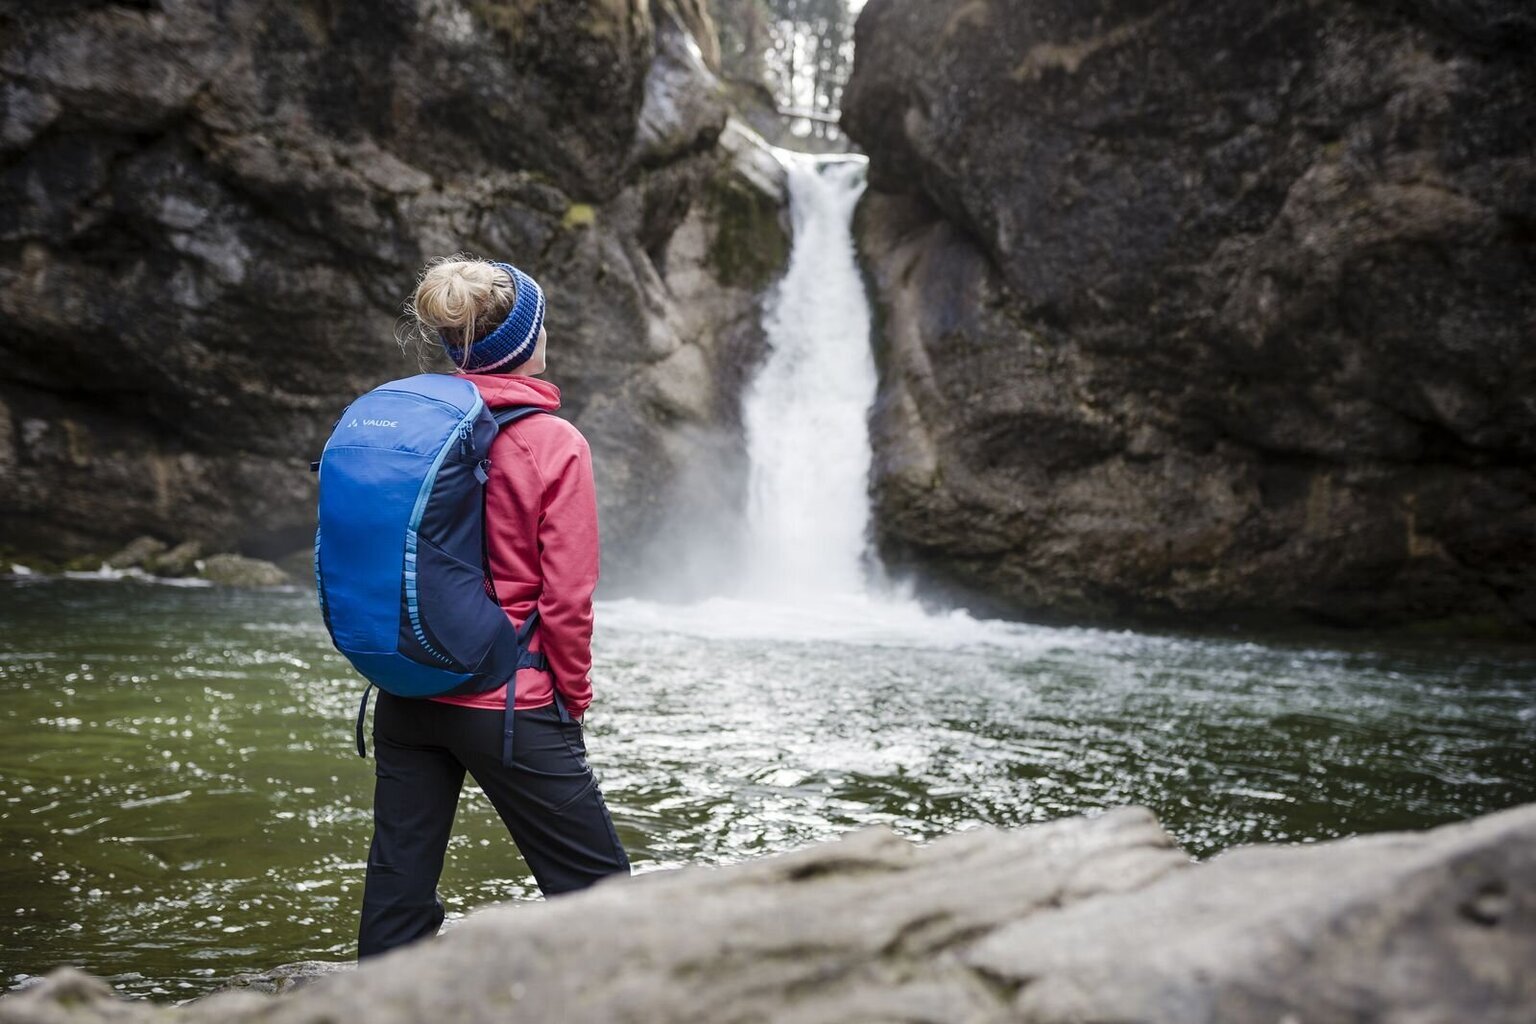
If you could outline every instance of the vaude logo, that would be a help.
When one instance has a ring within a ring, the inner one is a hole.
[[[348,429],[355,428],[359,426],[368,427],[374,427],[394,429],[398,428],[398,421],[369,418],[360,419],[354,418],[347,425]]]

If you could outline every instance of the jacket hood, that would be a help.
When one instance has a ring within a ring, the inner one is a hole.
[[[526,405],[552,411],[560,408],[560,391],[556,385],[540,379],[521,375],[464,373],[463,377],[475,385],[489,408],[497,409]]]

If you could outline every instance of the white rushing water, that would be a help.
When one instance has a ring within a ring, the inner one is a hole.
[[[864,557],[869,519],[867,484],[871,454],[866,418],[875,396],[876,374],[869,343],[870,314],[851,239],[851,218],[865,182],[865,162],[857,157],[829,161],[785,153],[793,226],[793,246],[788,267],[764,324],[771,354],[744,399],[743,413],[750,462],[746,588],[753,597],[774,601],[795,601],[865,593]]]

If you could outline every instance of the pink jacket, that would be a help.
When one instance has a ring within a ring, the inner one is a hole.
[[[509,617],[520,625],[536,606],[541,620],[529,647],[545,654],[549,670],[524,669],[516,674],[515,708],[532,709],[552,703],[556,686],[571,715],[580,717],[593,699],[590,679],[593,614],[592,596],[599,576],[599,540],[594,480],[588,444],[575,427],[554,415],[528,415],[502,429],[490,448],[491,468],[486,493],[486,527],[491,571],[500,603]],[[511,375],[465,374],[492,409],[529,404],[553,411],[561,405],[557,386],[536,378]],[[463,706],[503,711],[507,695],[503,687],[480,694],[434,699]]]

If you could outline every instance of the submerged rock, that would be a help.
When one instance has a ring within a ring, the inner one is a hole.
[[[1176,616],[1187,623],[1218,613],[1282,613],[1354,624],[1454,619],[1504,628],[1536,625],[1536,361],[1532,233],[1536,171],[1529,97],[1536,94],[1536,16],[1514,0],[1462,5],[1242,0],[1214,5],[1077,4],[1060,0],[886,0],[866,6],[857,26],[857,62],[844,98],[846,129],[870,155],[870,188],[858,235],[880,307],[880,397],[872,418],[877,539],[891,563],[1015,611]]]
[[[613,1021],[911,1020],[1221,1024],[1414,1020],[1423,1024],[1518,1024],[1536,1010],[1536,804],[1417,834],[1383,834],[1321,844],[1238,848],[1203,864],[1190,861],[1144,809],[1129,808],[1012,831],[979,829],[918,846],[877,828],[795,853],[719,869],[694,869],[614,881],[546,903],[484,910],[433,942],[405,949],[277,999],[227,992],[176,1010],[116,1001],[101,983],[68,969],[28,992],[0,999],[0,1023],[75,1021],[287,1022],[364,1019],[377,1022],[542,1020]]]
[[[266,995],[281,995],[290,993],[313,983],[317,979],[355,968],[355,962],[315,961],[301,961],[282,965],[266,971],[238,974],[217,992],[245,992]]]

